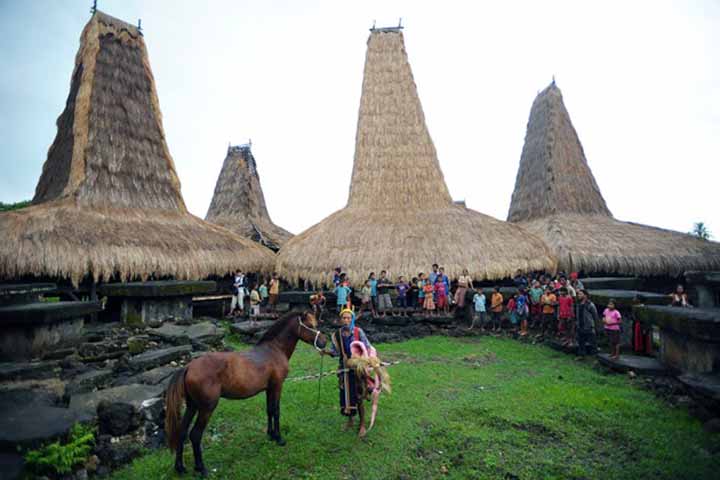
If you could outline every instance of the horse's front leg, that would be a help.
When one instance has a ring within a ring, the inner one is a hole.
[[[267,434],[270,440],[274,440],[274,409],[273,390],[270,386],[266,391],[266,403],[267,425]]]
[[[274,416],[275,440],[279,446],[284,446],[287,442],[282,438],[280,428],[280,401],[282,389],[282,383],[278,383],[278,385],[276,388],[275,401]]]

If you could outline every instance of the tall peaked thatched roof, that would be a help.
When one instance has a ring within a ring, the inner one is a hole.
[[[205,220],[220,225],[242,236],[260,243],[276,251],[291,237],[291,233],[275,225],[270,218],[267,209],[254,156],[249,145],[229,146],[226,158],[216,184],[214,195]]]
[[[583,149],[564,104],[560,90],[554,82],[539,94],[533,103],[508,218],[544,240],[558,257],[560,268],[568,271],[582,270],[588,273],[597,272],[642,275],[677,275],[687,270],[720,268],[720,244],[702,240],[687,234],[617,220],[612,217],[588,164]]]
[[[265,269],[272,265],[273,257],[267,250],[224,229],[207,223],[187,212],[180,191],[180,184],[165,139],[155,84],[142,34],[136,27],[97,11],[83,30],[65,109],[57,120],[58,132],[47,156],[31,207],[0,215],[0,230],[4,233],[0,246],[0,277],[15,277],[28,274],[70,278],[76,283],[89,274],[97,280],[118,276],[124,279],[169,276],[186,279],[226,273],[237,267]]]
[[[517,270],[554,269],[554,259],[542,242],[512,225],[454,204],[444,181],[434,146],[428,131],[400,29],[373,29],[369,36],[358,120],[354,166],[347,206],[289,241],[283,246],[278,255],[277,268],[284,276],[294,279],[300,277],[318,281],[329,281],[335,266],[342,266],[354,283],[359,283],[371,271],[386,269],[394,277],[404,275],[408,278],[428,269],[433,262],[444,265],[449,276],[458,275],[466,267],[477,280],[508,277]]]

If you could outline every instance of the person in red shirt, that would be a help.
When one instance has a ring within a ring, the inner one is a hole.
[[[568,343],[570,340],[568,333],[570,329],[570,325],[574,316],[574,300],[568,293],[567,289],[563,287],[560,290],[560,296],[558,300],[558,334],[564,341],[564,343]]]

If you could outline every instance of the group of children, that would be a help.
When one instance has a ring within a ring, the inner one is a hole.
[[[398,315],[405,316],[408,309],[421,309],[429,315],[440,313],[449,314],[450,306],[453,301],[450,297],[450,279],[444,272],[443,268],[434,263],[431,272],[427,275],[422,272],[408,282],[404,276],[398,277],[398,282],[392,282],[384,270],[380,272],[380,277],[376,277],[375,272],[371,272],[363,283],[359,293],[360,303],[358,314],[369,310],[373,316],[385,317],[388,311],[395,310]],[[337,297],[337,311],[339,312],[351,305],[352,293],[348,276],[339,267],[335,270],[334,279],[334,292]],[[395,306],[390,293],[393,289],[396,293]],[[324,297],[321,290],[312,296],[316,298]]]
[[[553,333],[565,346],[576,345],[582,355],[589,349],[592,354],[596,347],[595,337],[599,324],[597,309],[575,273],[571,274],[569,282],[564,274],[554,278],[544,275],[529,279],[520,273],[514,279],[517,290],[506,303],[499,287],[495,287],[491,296],[489,311],[489,322],[485,294],[480,290],[473,295],[474,313],[471,329],[479,322],[481,330],[502,331],[505,318],[509,321],[512,330],[523,336],[528,335],[530,328],[538,331],[537,336],[542,337]],[[622,327],[622,316],[616,308],[615,301],[611,299],[603,313],[602,323],[611,347],[611,357],[616,359],[619,355],[620,334]]]
[[[272,311],[277,303],[279,292],[279,288],[280,282],[277,274],[273,273],[268,282],[263,277],[256,281],[251,281],[242,271],[237,270],[233,278],[233,293],[230,310],[228,318],[244,314],[245,310],[245,297],[249,297],[250,317],[253,322],[260,314],[262,309],[267,307]]]

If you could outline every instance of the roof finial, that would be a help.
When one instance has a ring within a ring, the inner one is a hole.
[[[402,17],[399,18],[398,28],[402,28]]]
[[[376,20],[373,20],[373,24],[371,30],[375,30],[376,26]]]
[[[93,16],[96,13],[97,9],[97,0],[93,0],[93,4],[90,11]]]
[[[552,81],[551,85],[554,86],[556,85],[555,76],[553,73],[552,77]]]
[[[142,34],[142,27],[141,20],[139,17],[138,22],[138,27],[137,25],[138,32]]]
[[[252,145],[252,140],[250,139],[248,139],[248,145],[251,149]]]

